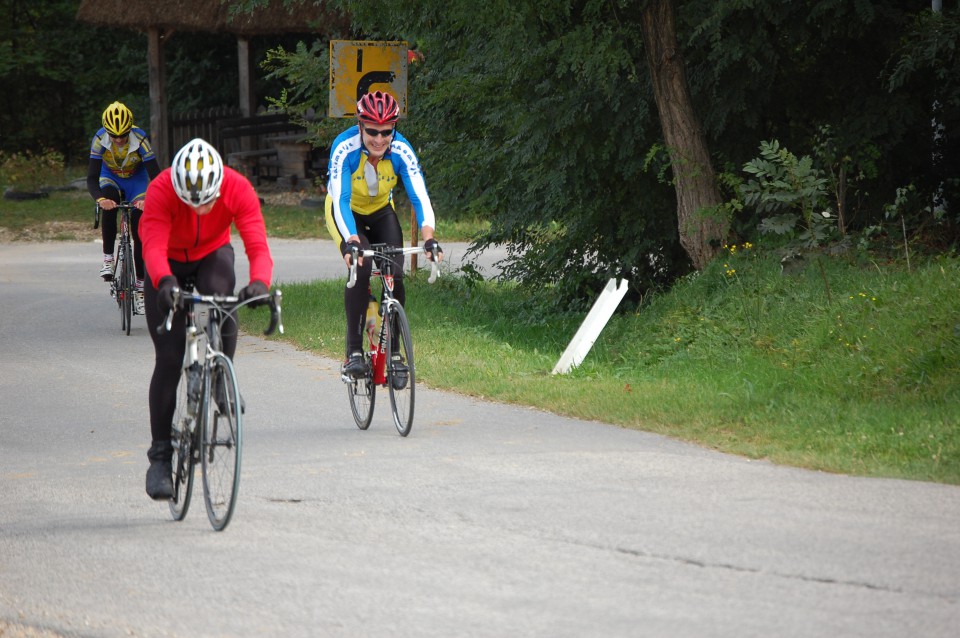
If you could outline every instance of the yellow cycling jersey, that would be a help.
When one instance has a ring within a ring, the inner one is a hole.
[[[392,190],[397,183],[398,178],[390,161],[378,161],[375,168],[366,154],[361,154],[360,159],[360,165],[351,177],[352,183],[351,208],[355,214],[368,215],[380,210],[392,202]]]
[[[117,146],[105,129],[101,128],[94,137],[91,144],[90,159],[102,159],[104,168],[121,178],[128,178],[141,169],[144,163],[156,157],[146,134],[142,129],[134,127],[130,131],[125,143]]]

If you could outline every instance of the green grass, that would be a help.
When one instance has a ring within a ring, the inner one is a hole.
[[[550,373],[584,316],[542,315],[530,309],[529,295],[508,284],[471,283],[448,275],[430,287],[421,273],[408,285],[408,312],[411,321],[419,381],[429,386],[662,434],[746,457],[831,472],[960,484],[960,259],[945,256],[916,265],[909,273],[901,262],[872,263],[840,258],[824,259],[794,274],[782,276],[777,258],[753,248],[729,256],[645,304],[639,311],[614,317],[581,366],[566,376]],[[284,286],[286,339],[302,347],[337,359],[343,356],[342,282],[332,281]]]
[[[408,304],[417,355],[418,379],[429,386],[662,434],[747,457],[832,472],[960,483],[960,257],[913,258],[910,271],[902,261],[857,257],[809,258],[806,266],[784,276],[774,251],[742,247],[713,262],[704,272],[681,281],[667,294],[650,296],[640,310],[614,316],[579,369],[561,377],[550,373],[584,316],[544,314],[531,307],[530,294],[509,284],[475,283],[446,274],[429,287],[422,272],[408,284]],[[339,359],[343,355],[343,281],[284,285],[285,338],[303,348]],[[23,202],[0,200],[0,238],[73,239],[71,227],[93,234],[91,200],[82,192],[54,192],[48,199]],[[270,236],[326,238],[318,209],[295,206],[264,206]],[[483,223],[469,221],[457,227],[442,223],[440,240],[468,239]],[[251,333],[263,328],[261,312],[243,318]]]
[[[93,231],[93,202],[86,190],[53,191],[47,198],[21,201],[0,199],[0,240],[11,241],[34,240],[84,240],[99,236],[99,230]],[[309,239],[313,238],[330,239],[323,218],[324,208],[266,203],[263,208],[268,237]],[[489,224],[484,221],[470,219],[443,222],[439,239],[449,241],[466,241]],[[268,202],[271,196],[265,195]]]

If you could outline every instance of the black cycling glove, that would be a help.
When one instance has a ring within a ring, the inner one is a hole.
[[[362,247],[358,241],[351,241],[345,242],[342,246],[342,254],[346,255],[351,253],[352,249],[356,248],[358,252],[362,251]]]
[[[242,302],[252,298],[268,294],[268,288],[266,284],[259,280],[255,280],[238,292],[239,301]],[[254,308],[267,303],[267,299],[259,299],[248,304],[249,307]]]
[[[438,254],[443,254],[442,249],[437,241],[433,238],[424,241],[424,250],[430,260],[433,261],[433,252],[435,249]]]
[[[172,276],[166,276],[161,279],[157,288],[157,305],[162,314],[166,314],[175,307],[176,302],[174,296],[174,289],[179,285],[176,277]]]

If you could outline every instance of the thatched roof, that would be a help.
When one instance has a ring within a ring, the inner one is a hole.
[[[266,8],[257,9],[254,13],[231,16],[229,4],[219,0],[82,0],[76,16],[79,21],[98,26],[134,29],[144,31],[153,26],[162,30],[204,32],[227,32],[248,36],[287,33],[328,33],[347,23],[342,17],[315,2],[304,2],[291,12],[281,0],[271,0]]]

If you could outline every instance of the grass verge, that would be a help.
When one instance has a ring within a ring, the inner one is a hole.
[[[423,272],[410,280],[407,293],[419,381],[437,388],[663,434],[734,454],[823,471],[960,484],[960,260],[954,257],[931,259],[909,271],[899,262],[880,263],[831,258],[784,276],[776,257],[754,248],[727,256],[631,313],[614,316],[581,366],[566,376],[550,374],[584,315],[544,315],[531,305],[529,295],[511,285],[446,276],[430,287]],[[343,353],[342,280],[284,286],[286,339],[298,346],[339,360]]]

